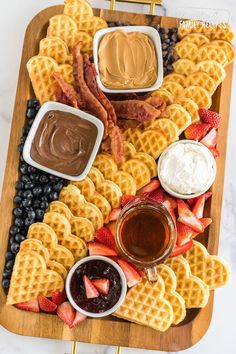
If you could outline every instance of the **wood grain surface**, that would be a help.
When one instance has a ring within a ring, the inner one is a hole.
[[[88,319],[71,331],[57,316],[42,313],[38,314],[30,313],[19,310],[12,306],[6,306],[6,295],[0,286],[0,324],[10,331],[18,334],[30,336],[68,340],[73,340],[90,343],[141,348],[166,351],[180,351],[193,345],[200,340],[207,330],[211,320],[213,305],[213,291],[205,309],[189,311],[185,321],[179,325],[171,327],[167,332],[162,333],[146,327],[130,323],[110,316],[104,319]],[[35,16],[27,27],[23,48],[11,130],[10,139],[2,195],[0,211],[0,274],[2,274],[5,261],[4,255],[7,248],[9,228],[11,224],[13,204],[13,199],[15,192],[15,184],[18,174],[18,163],[19,159],[17,149],[25,119],[26,103],[27,99],[34,96],[26,68],[26,64],[29,58],[38,53],[39,40],[45,36],[49,18],[63,11],[63,6],[54,6],[44,10]],[[229,115],[232,74],[232,64],[226,68],[227,76],[222,85],[217,90],[213,98],[213,109],[221,113],[223,119],[219,132],[218,148],[221,154],[217,161],[217,176],[212,189],[213,193],[211,201],[207,202],[206,215],[210,215],[214,221],[207,232],[198,239],[207,246],[210,254],[217,254],[218,247],[223,189]],[[131,24],[156,26],[158,24],[167,27],[176,25],[176,19],[172,18],[105,10],[94,9],[95,14],[104,18],[108,21],[126,21]]]

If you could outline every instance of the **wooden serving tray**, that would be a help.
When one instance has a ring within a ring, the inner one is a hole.
[[[68,340],[73,340],[90,343],[141,348],[166,351],[179,351],[187,348],[198,342],[206,332],[210,323],[212,314],[214,294],[213,290],[206,308],[200,310],[196,309],[189,311],[185,320],[180,325],[171,327],[167,332],[163,333],[110,316],[104,319],[88,319],[71,331],[57,316],[42,313],[37,314],[21,311],[12,306],[6,306],[6,295],[0,286],[0,324],[10,331],[21,335]],[[17,148],[24,124],[27,99],[34,96],[26,68],[26,64],[29,58],[38,53],[39,41],[45,36],[49,18],[63,11],[63,6],[53,6],[42,11],[35,16],[29,24],[25,35],[13,116],[1,202],[0,213],[0,273],[2,277],[5,260],[4,256],[8,243],[9,228],[11,224],[15,183],[17,179],[19,158]],[[213,223],[203,236],[199,238],[207,247],[211,254],[217,254],[220,229],[220,223],[223,189],[230,101],[232,74],[233,64],[226,68],[227,76],[222,85],[218,88],[213,97],[213,104],[212,109],[220,113],[222,117],[222,122],[219,132],[218,146],[221,154],[217,161],[217,176],[212,189],[214,195],[207,204],[206,215],[213,219]],[[105,10],[94,9],[95,15],[103,17],[108,21],[126,21],[131,24],[155,26],[159,24],[164,27],[177,26],[177,19],[173,18]]]

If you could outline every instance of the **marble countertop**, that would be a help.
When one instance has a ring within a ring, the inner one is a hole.
[[[219,254],[230,263],[232,272],[231,282],[226,286],[217,290],[215,296],[213,317],[209,330],[201,341],[193,347],[185,351],[186,354],[199,354],[209,351],[215,354],[227,353],[231,354],[235,353],[236,338],[235,333],[236,306],[234,306],[236,295],[235,279],[236,275],[236,159],[235,137],[236,127],[236,101],[232,99],[228,140],[227,162],[221,224],[221,232],[219,250]],[[1,189],[4,170],[16,87],[23,40],[26,27],[31,18],[42,9],[62,2],[62,0],[42,0],[38,1],[30,0],[13,0],[1,2],[0,23],[0,46],[1,50],[0,63],[1,82],[0,89],[0,174],[0,187]],[[0,352],[11,354],[19,353],[29,354],[33,352],[36,354],[51,353],[49,354],[70,353],[70,342],[24,337],[13,334],[0,327]],[[203,15],[212,12],[212,8],[219,9],[213,14],[230,16],[230,22],[236,34],[236,2],[232,0],[186,0],[164,0],[167,16],[174,16],[182,11],[182,7],[187,7],[192,14],[199,10]],[[80,343],[78,352],[85,354],[93,353],[110,354],[116,352],[114,347],[86,344]],[[123,5],[117,7],[127,11],[148,12],[148,7],[140,5]],[[143,354],[149,351],[124,348],[122,353]],[[89,1],[94,7],[108,7],[108,1]],[[232,97],[236,97],[236,81],[234,77]],[[189,8],[190,5],[199,8],[198,10]]]

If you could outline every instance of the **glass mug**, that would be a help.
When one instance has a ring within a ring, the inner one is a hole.
[[[153,200],[147,197],[138,197],[125,205],[120,214],[116,224],[115,238],[117,247],[120,254],[130,262],[140,268],[145,270],[147,276],[150,281],[157,281],[157,274],[156,265],[162,263],[168,258],[174,247],[176,242],[176,226],[174,221],[168,210],[164,205]]]

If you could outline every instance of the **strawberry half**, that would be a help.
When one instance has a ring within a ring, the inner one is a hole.
[[[165,200],[163,203],[169,212],[171,216],[174,221],[175,223],[176,221],[176,216],[174,210],[171,206],[168,200]]]
[[[165,195],[164,200],[164,202],[166,202],[174,209],[178,208],[177,207],[177,202],[175,198],[168,195]]]
[[[217,148],[213,147],[209,148],[209,149],[211,152],[214,158],[216,158],[220,156],[220,152]]]
[[[127,203],[128,203],[133,200],[137,198],[137,196],[131,195],[122,195],[121,200],[121,204],[123,208]]]
[[[120,214],[121,210],[120,206],[119,208],[115,208],[110,212],[109,217],[109,221],[116,221],[118,218]]]
[[[210,149],[211,148],[215,147],[217,143],[218,132],[217,131],[215,128],[212,128],[210,131],[210,132],[199,142],[203,144]]]
[[[49,313],[53,312],[57,309],[57,305],[46,297],[42,295],[39,295],[38,300],[39,305],[40,309],[44,311],[44,312],[48,312]]]
[[[158,189],[157,189],[151,193],[150,193],[149,197],[157,202],[162,203],[164,202],[165,193],[163,188],[162,187]]]
[[[206,218],[208,217],[204,218],[201,218],[200,220],[204,227],[204,231],[212,222],[212,219],[210,218]]]
[[[39,306],[38,300],[30,300],[28,301],[19,303],[14,305],[16,307],[19,309],[26,311],[29,311],[38,313],[40,311]]]
[[[138,191],[138,195],[145,195],[147,193],[152,193],[152,192],[160,187],[160,183],[159,180],[155,179],[151,180],[148,184],[143,187]]]
[[[90,242],[88,245],[89,250],[89,254],[92,255],[109,256],[117,256],[117,254],[115,250],[108,247],[100,243],[96,242]]]
[[[211,126],[210,124],[202,123],[194,123],[187,127],[185,131],[185,135],[186,139],[194,140],[198,141],[204,137],[211,128]]]
[[[76,327],[75,326],[83,321],[88,317],[84,315],[77,311],[76,312],[75,317],[73,322],[70,326],[70,328]]]
[[[177,202],[178,207],[178,211],[179,215],[178,221],[190,227],[195,231],[199,233],[201,233],[204,231],[204,227],[200,220],[195,216],[184,201],[179,199]]]
[[[125,259],[122,259],[127,263],[133,268],[134,268],[134,271],[135,269],[137,273],[142,277],[145,275],[145,272],[141,269],[137,267],[133,264]],[[118,260],[117,261],[118,263]]]
[[[186,243],[191,239],[197,235],[197,234],[192,228],[177,221],[176,223],[177,231],[177,246],[182,246]]]
[[[71,304],[67,301],[65,302],[64,302],[58,306],[56,311],[59,318],[65,323],[69,326],[71,326],[72,325],[75,318],[76,311],[74,309]]]
[[[205,194],[204,194],[200,196],[194,205],[193,209],[192,210],[193,214],[199,219],[203,217],[204,208],[205,202]]]
[[[103,278],[99,278],[101,279],[92,280],[92,283],[101,294],[108,294],[110,286],[110,282],[109,279]]]
[[[207,109],[201,108],[198,111],[200,118],[203,123],[207,123],[211,125],[212,128],[218,128],[220,123],[221,117],[217,112],[214,112]]]
[[[194,205],[197,201],[202,195],[199,196],[194,198],[188,199],[188,203],[192,208]],[[207,192],[203,194],[205,195],[205,201],[209,199],[212,195],[212,192]]]
[[[122,259],[120,259],[119,258],[118,263],[122,269],[126,277],[128,287],[131,287],[135,285],[141,281],[141,277],[138,273],[132,266],[130,263],[128,263]]]
[[[97,230],[96,229],[95,236],[95,240],[101,243],[110,248],[114,249],[115,247],[115,240],[113,235],[108,227],[103,227]]]
[[[193,241],[192,239],[188,241],[188,242],[181,246],[178,246],[176,245],[173,250],[171,254],[170,253],[170,257],[174,257],[180,255],[184,253],[193,246]]]
[[[93,298],[97,298],[99,295],[99,293],[95,286],[93,284],[91,280],[85,275],[84,274],[83,279],[86,293],[86,297],[89,299]]]
[[[57,305],[59,305],[64,302],[67,301],[67,296],[65,291],[53,291],[52,294],[52,302],[56,304]]]

